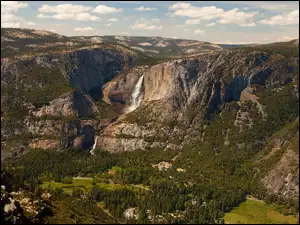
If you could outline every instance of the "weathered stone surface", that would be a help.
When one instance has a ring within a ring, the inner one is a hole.
[[[74,148],[82,148],[82,144],[83,140],[82,142],[83,137],[76,137],[74,140],[74,145],[73,143]]]
[[[262,182],[269,191],[274,194],[280,195],[286,198],[298,198],[299,194],[299,170],[296,168],[299,168],[299,157],[292,149],[287,149],[287,150],[282,157],[278,162],[273,168],[262,180]]]
[[[72,91],[64,94],[58,98],[53,100],[49,103],[49,105],[41,107],[41,108],[36,111],[32,111],[32,114],[37,117],[45,116],[49,116],[82,117],[92,117],[96,115],[98,111],[98,110],[93,101],[89,96],[83,93],[76,90],[77,91]]]
[[[30,140],[29,147],[31,148],[48,149],[55,149],[59,148],[60,144],[60,141],[58,140],[46,140],[48,139],[41,140],[35,139],[31,141]]]

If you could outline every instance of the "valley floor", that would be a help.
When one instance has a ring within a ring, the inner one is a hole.
[[[252,197],[248,197],[246,201],[240,204],[239,206],[234,208],[231,212],[225,214],[224,218],[225,224],[297,224],[297,217],[290,215],[284,215],[277,211],[278,206],[274,204],[267,204],[260,200],[258,200]]]

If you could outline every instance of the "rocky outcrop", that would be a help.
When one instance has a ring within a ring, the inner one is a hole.
[[[154,123],[150,123],[146,126],[142,126],[135,123],[122,122],[116,121],[118,122],[113,123],[106,127],[99,137],[97,142],[96,147],[101,149],[106,150],[113,152],[128,151],[141,150],[145,150],[154,148],[158,148],[165,149],[168,143],[167,140],[167,135],[170,131],[168,127],[158,126]]]
[[[49,140],[46,139],[42,140],[37,139],[30,141],[30,142],[28,146],[31,148],[46,149],[56,149],[60,147],[60,141],[58,140]]]
[[[163,170],[167,170],[171,168],[172,168],[172,163],[161,161],[163,162],[159,162],[158,164],[152,164],[153,169],[154,168],[158,168],[159,171]]]
[[[63,94],[63,95],[56,99],[52,100],[49,104],[49,105],[41,107],[41,108],[36,111],[32,111],[32,114],[37,117],[47,116],[51,116],[76,117],[94,117],[98,114],[98,110],[90,96],[87,95],[77,90],[75,90],[68,93]]]
[[[154,148],[158,148],[163,149],[166,145],[165,143],[161,142],[148,142],[143,139],[139,138],[121,138],[105,137],[100,138],[97,143],[97,148],[112,152],[113,153],[118,152],[131,151],[142,150],[146,150]]]
[[[262,177],[261,181],[263,185],[268,191],[270,194],[274,194],[288,199],[293,198],[299,198],[299,131],[299,117],[296,120],[286,126],[276,133],[269,139],[268,144],[264,152],[262,152],[263,155],[259,156],[259,162],[264,165],[267,164],[271,165],[267,169],[261,176]]]
[[[139,208],[129,208],[125,210],[124,213],[124,217],[129,220],[132,219],[138,220],[137,219],[139,218],[138,209]]]
[[[66,121],[57,119],[36,120],[33,118],[29,118],[26,123],[28,127],[28,131],[35,136],[42,136],[44,137],[34,139],[29,142],[29,147],[34,148],[49,149],[49,148],[53,149],[68,148],[72,147],[79,148],[90,149],[94,143],[95,136],[95,132],[101,132],[110,122],[110,120],[80,120],[78,119]]]
[[[4,224],[31,224],[30,220],[24,216],[24,209],[18,200],[14,198],[12,190],[12,175],[5,172],[1,171],[1,200],[0,198],[1,206],[1,222],[2,220]]]
[[[299,196],[299,160],[299,155],[295,154],[294,150],[288,149],[284,154],[280,160],[275,166],[267,175],[267,176],[262,179],[262,182],[269,192],[287,198],[298,198]]]

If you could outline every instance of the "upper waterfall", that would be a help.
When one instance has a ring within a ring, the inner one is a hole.
[[[126,113],[128,113],[134,111],[140,104],[142,100],[142,86],[144,75],[142,75],[139,79],[134,88],[134,90],[132,94],[132,100],[131,105],[127,108]]]

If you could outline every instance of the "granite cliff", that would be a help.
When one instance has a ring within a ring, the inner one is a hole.
[[[108,151],[113,153],[139,150],[150,151],[154,149],[164,151],[177,151],[179,155],[189,144],[205,145],[212,141],[208,130],[215,126],[216,118],[225,118],[227,125],[221,128],[222,135],[216,138],[219,142],[212,148],[217,156],[223,147],[239,151],[245,151],[278,139],[271,135],[280,128],[273,125],[259,137],[259,128],[263,128],[276,119],[284,125],[295,121],[295,110],[291,111],[290,118],[282,111],[276,111],[279,106],[275,101],[284,99],[291,107],[299,98],[299,57],[287,57],[283,54],[255,49],[216,50],[178,59],[168,59],[164,62],[151,63],[137,66],[138,53],[124,46],[100,44],[99,45],[57,51],[49,53],[28,55],[20,58],[10,58],[1,62],[1,111],[2,159],[19,156],[35,148],[59,150],[74,148],[89,150],[93,147],[98,151]],[[292,159],[299,155],[289,143],[295,140],[288,136],[284,138],[282,154],[269,170],[259,174],[262,184],[272,193],[280,193],[284,196],[293,198],[299,195],[299,191],[295,186],[299,176],[294,170],[300,166]],[[266,157],[264,154],[275,147],[271,144],[266,146],[259,156]],[[293,133],[295,139],[298,139],[297,133]],[[251,143],[246,142],[251,138]]]

